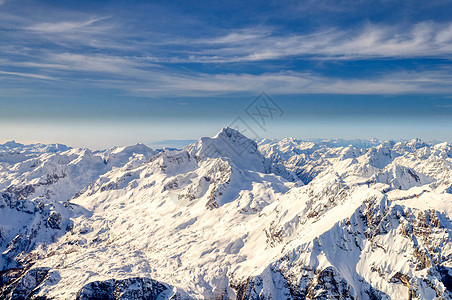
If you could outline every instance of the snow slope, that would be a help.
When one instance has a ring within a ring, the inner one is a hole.
[[[40,151],[34,146],[0,145],[0,171],[0,237],[2,276],[0,296],[7,299],[26,297],[39,299],[199,299],[452,299],[452,223],[452,145],[447,143],[432,145],[416,140],[405,142],[358,142],[358,147],[344,145],[343,141],[316,142],[291,139],[254,142],[233,129],[225,128],[212,138],[203,138],[179,151],[153,151],[143,145],[116,148],[94,153],[86,149],[68,149]]]

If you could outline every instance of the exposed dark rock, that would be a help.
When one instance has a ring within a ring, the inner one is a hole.
[[[53,229],[61,229],[61,225],[62,217],[60,213],[53,211],[52,212],[51,211],[47,220],[47,226]]]
[[[351,288],[345,279],[341,278],[336,273],[332,267],[328,267],[320,272],[314,279],[307,289],[307,299],[355,299],[351,292]]]
[[[452,292],[452,269],[450,268],[443,267],[439,267],[439,272],[441,275],[441,280],[444,285],[449,292]]]
[[[111,279],[104,281],[97,281],[89,283],[80,289],[76,297],[77,300],[114,300],[125,299],[129,300],[136,299],[136,300],[140,299],[155,300],[161,297],[160,299],[165,299],[166,293],[170,292],[170,286],[148,278],[136,277],[120,280]]]
[[[39,291],[39,286],[45,279],[49,271],[49,268],[41,268],[25,269],[12,269],[2,272],[2,278],[5,277],[6,278],[6,282],[0,286],[0,299],[10,300],[37,299],[42,299],[42,297],[38,297],[34,295]]]

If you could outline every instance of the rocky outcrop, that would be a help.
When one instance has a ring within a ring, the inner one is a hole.
[[[2,278],[2,284],[0,287],[0,298],[7,300],[20,300],[24,299],[37,300],[44,300],[43,296],[37,296],[38,291],[40,286],[46,278],[49,272],[50,268],[32,268],[27,270],[25,269],[11,269],[0,273]]]
[[[123,300],[144,299],[148,300],[167,299],[172,296],[172,289],[167,285],[148,278],[135,277],[126,279],[118,280],[113,279],[104,281],[97,281],[86,284],[77,294],[76,300]]]

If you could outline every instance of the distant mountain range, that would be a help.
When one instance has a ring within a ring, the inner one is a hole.
[[[154,150],[142,144],[99,151],[72,148],[58,144],[23,145],[12,141],[0,146],[0,299],[452,299],[452,143],[427,143],[418,139],[396,142],[372,140],[303,140],[293,139],[253,141],[232,128],[224,128],[213,138],[202,138],[176,150]]]

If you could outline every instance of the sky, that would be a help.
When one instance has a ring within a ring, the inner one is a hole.
[[[417,137],[427,140],[452,141],[452,2],[447,0],[427,1],[382,0],[266,1],[132,1],[0,0],[0,143],[13,140],[25,143],[62,143],[72,146],[100,149],[117,145],[174,143],[175,139],[186,141],[214,135],[224,126],[240,127],[250,138],[314,138],[409,139]]]

